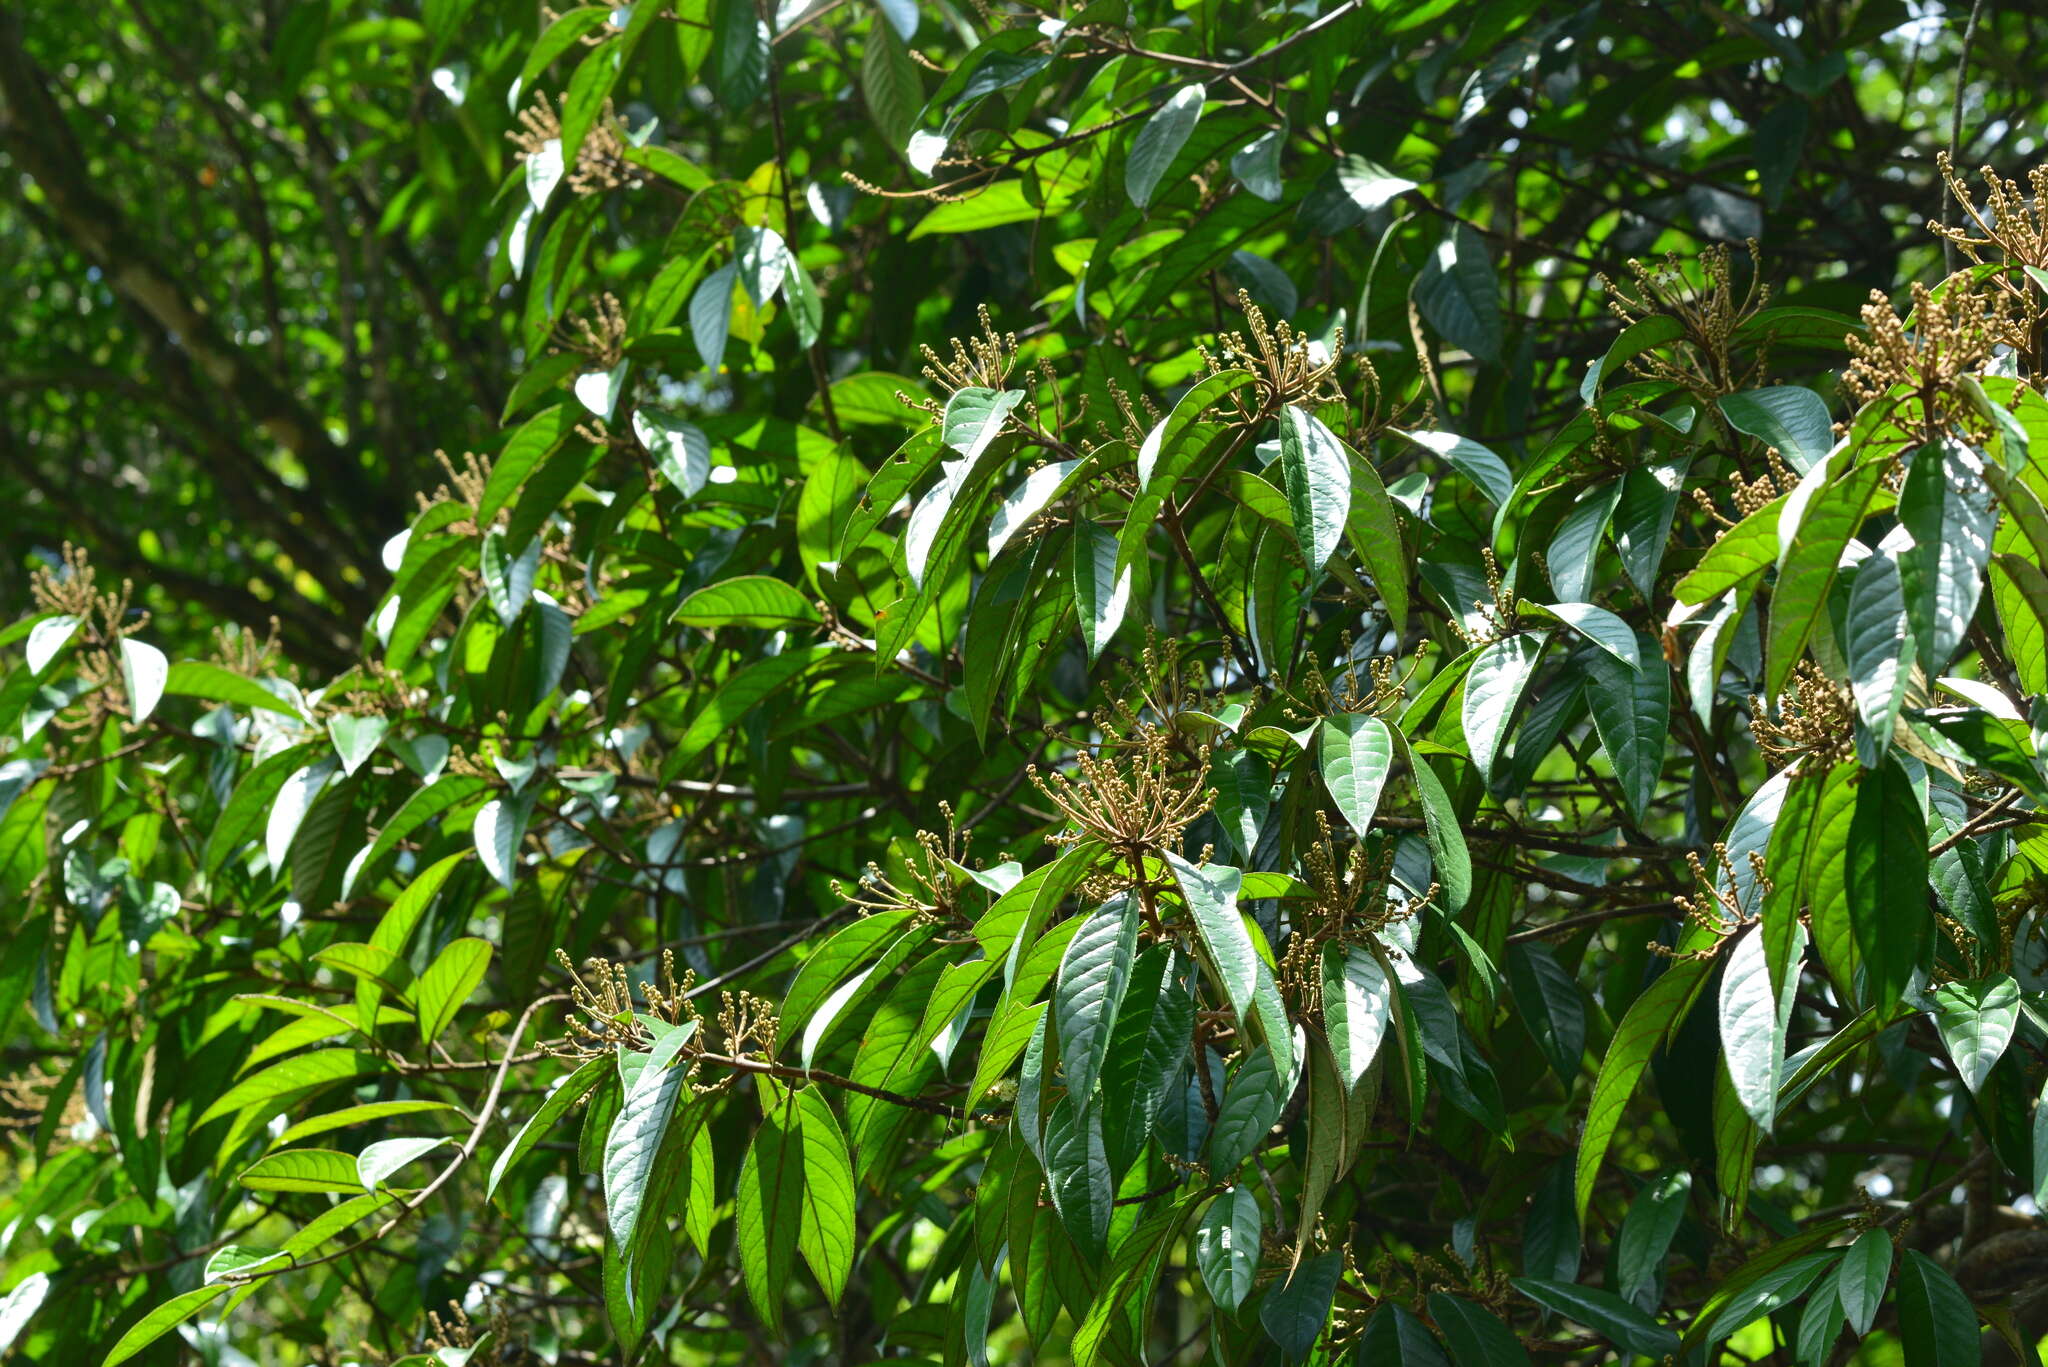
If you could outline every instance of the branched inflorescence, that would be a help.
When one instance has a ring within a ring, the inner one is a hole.
[[[1734,340],[1743,323],[1769,304],[1770,289],[1764,285],[1756,241],[1747,244],[1751,265],[1749,286],[1739,293],[1735,287],[1732,255],[1725,243],[1708,247],[1697,260],[1704,285],[1689,280],[1677,255],[1656,263],[1629,260],[1634,292],[1601,274],[1610,310],[1627,326],[1657,315],[1677,320],[1687,347],[1671,356],[1658,349],[1647,350],[1628,362],[1632,370],[1647,379],[1666,381],[1684,388],[1703,403],[1756,385],[1768,367],[1768,346],[1758,345],[1747,367],[1738,367],[1733,356]]]

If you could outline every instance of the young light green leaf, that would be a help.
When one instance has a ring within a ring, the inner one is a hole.
[[[1134,137],[1125,167],[1125,189],[1132,203],[1142,211],[1148,207],[1160,181],[1195,129],[1206,98],[1206,87],[1199,82],[1178,89],[1145,122]]]
[[[709,273],[694,292],[688,310],[692,338],[706,368],[715,374],[722,368],[730,324],[733,291],[738,277],[738,263],[730,263]]]
[[[345,775],[352,775],[376,750],[389,730],[389,719],[380,715],[337,714],[328,720],[328,731]]]
[[[1766,950],[1766,937],[1760,930],[1739,934],[1726,961],[1719,997],[1719,1023],[1724,1055],[1736,1096],[1759,1129],[1767,1133],[1773,1128],[1785,1057],[1785,1041],[1797,985],[1797,972],[1787,974],[1782,991],[1774,991]],[[1795,920],[1791,924],[1798,945],[1803,945],[1805,931]]]
[[[779,1332],[783,1305],[798,1248],[804,1199],[806,1153],[795,1103],[787,1102],[764,1115],[743,1163],[734,1200],[736,1237],[746,1292],[771,1332]]]
[[[805,1158],[799,1248],[829,1302],[836,1305],[844,1293],[857,1248],[858,1234],[855,1222],[855,1182],[844,1136],[822,1090],[808,1086],[795,1093]]]
[[[494,1194],[506,1171],[535,1147],[557,1121],[596,1087],[610,1072],[613,1062],[608,1056],[598,1055],[586,1060],[556,1085],[493,1164],[486,1186],[486,1199]]]
[[[422,1043],[431,1046],[482,981],[492,957],[492,944],[480,938],[464,937],[450,942],[420,976],[414,986],[412,994],[417,1010]]]
[[[115,1367],[135,1356],[164,1335],[230,1290],[226,1283],[204,1285],[173,1297],[149,1311],[120,1338],[102,1361],[101,1367]]]

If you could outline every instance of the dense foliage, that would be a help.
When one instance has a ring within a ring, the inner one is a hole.
[[[2021,1362],[2048,1327],[2048,1110],[2048,765],[2048,186],[1953,170],[2032,157],[2047,44],[1996,5],[1540,6],[1534,0],[977,6],[680,0],[567,10],[433,0],[403,14],[346,3],[0,16],[0,231],[31,280],[0,380],[14,624],[0,632],[0,1355],[37,1363],[1272,1362]]]

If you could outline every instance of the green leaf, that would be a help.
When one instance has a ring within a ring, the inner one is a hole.
[[[1624,373],[1628,362],[1645,352],[1679,339],[1684,335],[1684,323],[1672,314],[1658,313],[1640,319],[1624,328],[1611,344],[1604,355],[1589,365],[1580,387],[1580,396],[1587,405],[1594,405],[1603,384]]]
[[[434,1150],[453,1141],[444,1137],[400,1138],[375,1142],[365,1147],[357,1157],[355,1167],[364,1191],[375,1192],[389,1176]]]
[[[1983,457],[1958,440],[1950,439],[1920,447],[1908,465],[1898,504],[1898,517],[1911,536],[1912,545],[1898,556],[1901,585],[1920,663],[1931,674],[1941,671],[1962,642],[1974,615],[1989,557],[1997,505],[1985,478]]]
[[[1674,963],[1633,1001],[1614,1034],[1601,1065],[1587,1110],[1576,1161],[1575,1200],[1578,1216],[1583,1223],[1600,1167],[1628,1104],[1653,1054],[1677,1023],[1710,966],[1703,960],[1682,959]]]
[[[1529,1355],[1511,1329],[1487,1311],[1465,1299],[1440,1292],[1431,1292],[1427,1301],[1429,1312],[1449,1348],[1455,1367],[1530,1367]]]
[[[115,1367],[135,1356],[161,1337],[230,1290],[227,1284],[208,1284],[178,1295],[151,1310],[124,1333],[102,1361],[101,1367]]]
[[[1280,411],[1280,457],[1296,541],[1309,568],[1311,588],[1320,581],[1324,569],[1343,535],[1352,502],[1350,454],[1333,432],[1308,410],[1292,403]]]
[[[1132,203],[1141,211],[1148,207],[1161,179],[1188,141],[1200,119],[1207,92],[1203,84],[1195,83],[1177,89],[1145,122],[1134,137],[1125,166],[1125,189]]]
[[[1898,566],[1891,556],[1881,549],[1858,568],[1849,598],[1844,629],[1844,643],[1850,681],[1859,715],[1869,733],[1875,755],[1881,758],[1889,746],[1910,677],[1911,660],[1916,652],[1911,636]]]
[[[1673,595],[1680,604],[1703,604],[1725,593],[1760,582],[1765,572],[1777,563],[1780,553],[1780,521],[1787,497],[1781,497],[1744,517],[1716,539],[1699,562],[1673,587]]]
[[[806,1154],[799,1117],[792,1102],[786,1102],[764,1114],[743,1163],[734,1200],[737,1245],[748,1296],[770,1331],[779,1334],[783,1307],[798,1247],[803,1215]]]
[[[1476,442],[1449,432],[1433,431],[1405,431],[1390,429],[1410,442],[1443,458],[1458,472],[1474,482],[1496,507],[1506,506],[1513,493],[1515,481],[1506,464],[1492,451]]]
[[[1636,633],[1618,615],[1590,603],[1568,602],[1548,605],[1543,609],[1587,640],[1633,670],[1642,668],[1644,663]]]
[[[1560,599],[1577,602],[1590,596],[1594,586],[1594,574],[1602,541],[1622,494],[1622,481],[1610,480],[1584,494],[1558,525],[1545,552],[1545,562],[1552,587]]]
[[[1065,1084],[1071,1096],[1085,1106],[1105,1061],[1137,949],[1139,910],[1134,898],[1122,895],[1088,914],[1066,947],[1054,995],[1054,1020],[1060,1041]]]
[[[290,1144],[315,1135],[365,1124],[397,1116],[430,1113],[459,1114],[458,1108],[448,1103],[428,1100],[398,1100],[364,1103],[295,1123],[277,1137],[278,1144]]]
[[[1542,655],[1542,638],[1521,632],[1484,647],[1469,669],[1462,700],[1461,720],[1475,766],[1484,780],[1493,781],[1502,744],[1514,721],[1523,694]],[[1660,731],[1657,741],[1660,752],[1664,735]]]
[[[2001,974],[1987,979],[1947,982],[1933,988],[1930,995],[1935,1023],[1963,1082],[1972,1094],[1980,1092],[1991,1071],[2009,1046],[2018,1026],[2020,1006],[2019,986],[2009,974]]]
[[[1798,522],[1797,533],[1781,554],[1766,645],[1765,693],[1773,699],[1782,691],[1818,622],[1822,620],[1843,550],[1859,528],[1889,466],[1885,461],[1872,461],[1851,470],[1833,483],[1817,485]],[[1833,461],[1817,465],[1807,478],[1811,482],[1833,467]],[[1805,485],[1788,497],[1796,500]]]
[[[824,1093],[813,1086],[796,1091],[804,1154],[803,1201],[798,1247],[829,1302],[835,1305],[842,1299],[857,1249],[858,1235],[855,1219],[855,1183],[845,1140]]]
[[[1809,389],[1787,385],[1723,395],[1716,402],[1732,427],[1777,449],[1794,470],[1802,475],[1827,456],[1834,443],[1832,423],[1825,400]]]
[[[600,1055],[588,1059],[557,1083],[494,1163],[486,1185],[486,1198],[493,1196],[505,1173],[543,1139],[556,1122],[595,1088],[610,1072],[613,1063],[608,1056]]]
[[[1195,1258],[1204,1283],[1216,1305],[1233,1314],[1251,1293],[1260,1261],[1261,1211],[1255,1194],[1248,1184],[1229,1187],[1211,1202],[1195,1231]]]
[[[1260,1307],[1260,1322],[1288,1361],[1304,1361],[1312,1351],[1327,1322],[1342,1269],[1342,1254],[1332,1251],[1302,1262],[1287,1281],[1268,1291]]]
[[[1499,287],[1486,245],[1477,232],[1460,222],[1443,238],[1413,282],[1412,295],[1424,318],[1449,342],[1489,365],[1500,362],[1504,330],[1498,295]]]
[[[1891,1272],[1893,1249],[1891,1238],[1883,1228],[1873,1228],[1860,1235],[1843,1256],[1836,1286],[1840,1304],[1851,1329],[1860,1336],[1867,1334],[1873,1325]]]
[[[1360,1341],[1354,1361],[1357,1367],[1453,1367],[1442,1348],[1425,1325],[1399,1303],[1389,1299],[1375,1310]]]
[[[1355,1092],[1377,1057],[1393,1014],[1395,990],[1377,954],[1365,946],[1331,943],[1324,946],[1321,963],[1325,1029],[1340,1078],[1347,1090]]]
[[[709,440],[701,429],[664,409],[641,404],[634,409],[631,426],[634,436],[647,451],[658,471],[685,500],[693,498],[705,488],[710,475],[711,453]]]
[[[1612,764],[1629,814],[1639,826],[1648,823],[1670,734],[1670,676],[1653,641],[1639,637],[1638,652],[1645,665],[1633,669],[1605,651],[1582,655],[1588,680],[1586,696],[1603,752]]]
[[[293,1056],[239,1081],[198,1116],[195,1126],[252,1107],[270,1105],[301,1099],[330,1085],[379,1071],[372,1056],[345,1049],[325,1049]]]
[[[1635,1301],[1637,1291],[1655,1284],[1672,1241],[1684,1219],[1691,1186],[1691,1174],[1681,1171],[1666,1174],[1646,1184],[1629,1207],[1616,1242],[1616,1255],[1619,1274],[1619,1291],[1624,1299]]]
[[[343,1192],[355,1190],[360,1184],[354,1156],[333,1150],[309,1148],[288,1150],[267,1155],[243,1171],[236,1180],[247,1190],[286,1192]]]
[[[1511,1285],[1544,1308],[1591,1329],[1630,1352],[1657,1359],[1679,1352],[1679,1336],[1633,1305],[1608,1292],[1571,1283],[1532,1278],[1518,1278]]]
[[[1131,599],[1132,571],[1128,566],[1118,571],[1119,540],[1113,532],[1090,520],[1083,520],[1074,528],[1072,568],[1075,604],[1090,663],[1098,659],[1113,639],[1122,622]]]
[[[683,1099],[690,1095],[687,1067],[677,1065],[672,1058],[663,1064],[648,1063],[626,1093],[623,1105],[610,1127],[604,1143],[602,1163],[605,1206],[612,1241],[629,1262],[645,1218],[659,1219],[678,1157],[674,1140],[683,1128],[678,1122]],[[793,1244],[796,1223],[792,1217],[789,1232]]]
[[[765,629],[797,629],[817,624],[820,619],[815,606],[796,588],[782,580],[763,575],[744,575],[720,580],[692,593],[678,606],[672,620],[679,624],[706,630],[737,626]]]
[[[1361,839],[1368,832],[1394,761],[1394,740],[1386,723],[1371,714],[1347,712],[1324,718],[1319,731],[1318,755],[1322,777],[1340,814]]]
[[[923,81],[903,39],[886,25],[871,25],[862,49],[860,79],[862,97],[867,110],[891,149],[901,154],[915,129],[918,114],[924,103]]]
[[[1509,946],[1506,957],[1507,974],[1521,1018],[1569,1093],[1585,1050],[1585,1009],[1577,983],[1548,946],[1534,942]]]
[[[1211,1131],[1208,1149],[1209,1170],[1222,1177],[1233,1173],[1262,1143],[1278,1118],[1285,1099],[1281,1092],[1283,1081],[1276,1073],[1272,1051],[1262,1046],[1250,1051],[1230,1078]]]
[[[1899,1325],[1899,1335],[1907,1360],[1915,1367],[1973,1367],[1982,1360],[1978,1318],[1965,1294],[1945,1270],[1925,1255],[1910,1248],[1903,1253],[1895,1296]]]
[[[1463,908],[1471,893],[1471,857],[1448,792],[1430,764],[1412,750],[1397,731],[1396,738],[1406,756],[1411,776],[1423,809],[1426,839],[1432,857],[1434,874],[1441,888],[1445,908],[1454,913]]]
[[[1230,166],[1233,177],[1250,193],[1268,202],[1278,202],[1283,197],[1284,189],[1280,168],[1280,157],[1285,141],[1284,129],[1270,129],[1260,134],[1232,155]]]
[[[1195,866],[1168,850],[1164,856],[1194,923],[1210,967],[1235,1013],[1242,1019],[1251,1002],[1257,979],[1258,958],[1237,904],[1242,875],[1237,868],[1215,865]]]
[[[1873,1004],[1884,1010],[1899,1001],[1932,941],[1932,924],[1928,903],[1926,827],[1912,781],[1894,757],[1857,783],[1845,850],[1843,890],[1848,917],[1866,973]]]
[[[1763,931],[1739,933],[1727,958],[1719,996],[1719,1025],[1725,1059],[1738,1101],[1760,1129],[1768,1133],[1773,1127],[1784,1065],[1785,1041],[1797,988],[1797,971],[1787,974],[1780,988],[1775,989]],[[1795,969],[1805,932],[1792,921],[1795,949],[1791,959]]]
[[[1044,1161],[1049,1193],[1063,1225],[1082,1253],[1092,1261],[1104,1253],[1111,1221],[1115,1187],[1109,1165],[1099,1109],[1085,1107],[1071,1094],[1061,1098],[1048,1118],[1044,1143]]]
[[[413,990],[422,1042],[430,1047],[483,980],[492,956],[490,942],[477,938],[462,938],[450,942],[420,976]]]

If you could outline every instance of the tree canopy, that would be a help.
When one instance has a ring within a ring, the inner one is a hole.
[[[194,2],[0,12],[0,228],[19,286],[0,354],[0,602],[0,1359],[61,1364],[1247,1363],[2023,1363],[2048,1329],[2048,831],[2048,224],[2042,15],[1997,3],[1098,0],[1085,6],[676,0],[581,6]]]

